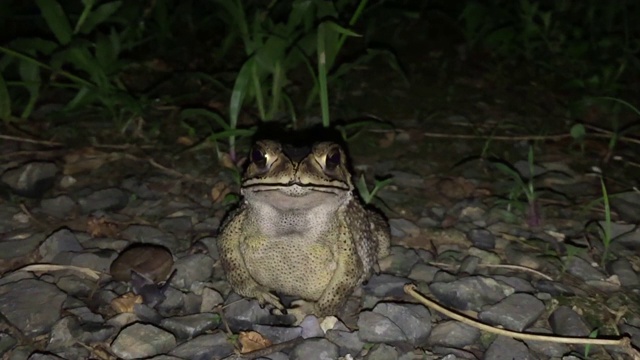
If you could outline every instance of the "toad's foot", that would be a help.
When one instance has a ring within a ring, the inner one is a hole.
[[[285,309],[280,300],[277,296],[267,291],[263,291],[265,292],[261,292],[255,296],[259,303],[261,307],[263,307],[268,304],[273,306],[276,309],[280,311],[286,311],[283,309]]]
[[[294,326],[300,325],[300,324],[304,319],[307,315],[312,315],[316,313],[316,308],[314,302],[310,302],[303,300],[296,300],[291,303],[292,307],[285,310],[278,309],[278,311],[274,311],[275,314],[280,315],[292,315],[295,317],[295,321]]]

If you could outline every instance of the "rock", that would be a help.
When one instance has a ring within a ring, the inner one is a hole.
[[[480,336],[480,331],[476,328],[470,326],[456,321],[445,321],[435,325],[432,330],[429,337],[428,342],[433,345],[457,348],[461,348],[473,344]]]
[[[42,244],[39,248],[39,251],[43,262],[51,262],[55,256],[64,251],[79,252],[83,250],[83,248],[78,241],[74,233],[73,233],[68,229],[64,228],[57,231],[50,235]]]
[[[414,266],[408,276],[408,278],[417,281],[421,281],[427,283],[431,283],[434,279],[435,275],[440,269],[436,267],[424,264],[425,263],[418,263],[414,265]]]
[[[407,236],[411,237],[415,237],[420,235],[420,228],[412,222],[406,219],[399,218],[397,219],[390,219],[389,222],[390,227],[392,236],[401,238]]]
[[[114,340],[111,345],[111,350],[114,354],[123,359],[135,359],[144,358],[168,352],[176,346],[176,339],[172,334],[155,326],[146,324],[137,323],[129,326],[123,329]]]
[[[55,176],[57,175],[58,169],[55,163],[43,161],[34,161],[22,165],[16,168],[8,170],[2,174],[1,181],[9,186],[13,192],[21,196],[36,198],[40,197],[54,185]]]
[[[555,357],[559,357],[570,352],[570,350],[568,346],[564,344],[554,342],[542,341],[524,340],[529,349],[535,353],[542,354],[549,358]],[[553,334],[548,329],[542,328],[530,328],[526,331],[529,332],[539,334]]]
[[[489,307],[478,314],[479,319],[494,325],[501,325],[507,329],[521,332],[535,322],[540,315],[544,312],[545,308],[544,304],[533,296],[528,294],[521,293],[517,293],[509,296],[498,303]]]
[[[636,273],[628,260],[624,258],[620,258],[608,264],[608,271],[618,276],[618,278],[622,286],[629,288],[640,288],[640,276]]]
[[[550,294],[553,296],[574,296],[576,295],[573,289],[565,285],[554,281],[546,280],[536,280],[533,284],[536,289],[541,292],[545,292]]]
[[[445,304],[460,310],[469,310],[480,311],[483,306],[494,304],[503,299],[514,292],[513,288],[491,278],[480,276],[471,276],[447,283],[441,282],[432,283],[429,288],[436,298]]]
[[[182,316],[178,316],[164,319],[160,322],[160,326],[174,334],[179,339],[189,339],[202,334],[206,331],[216,328],[220,324],[220,319],[219,315],[210,313],[203,313],[201,314],[194,314]]]
[[[535,292],[535,288],[531,284],[530,282],[521,278],[514,276],[493,275],[493,278],[506,284],[512,287],[516,292],[527,293],[531,293]]]
[[[273,326],[257,324],[253,326],[253,330],[259,333],[263,336],[269,340],[274,344],[276,344],[284,342],[289,341],[302,336],[303,329],[299,327]]]
[[[407,276],[414,265],[420,261],[418,254],[412,249],[399,246],[392,246],[390,250],[390,255],[380,260],[380,267],[383,272],[398,276]]]
[[[486,250],[490,250],[495,248],[495,237],[492,233],[485,229],[472,229],[467,235],[468,239],[472,242],[474,246],[480,249]]]
[[[549,323],[554,334],[565,336],[586,337],[589,335],[591,327],[585,323],[581,316],[567,306],[559,306],[549,317]],[[583,345],[575,346],[581,352],[585,351]]]
[[[213,271],[214,260],[206,254],[192,254],[181,258],[176,261],[174,266],[177,272],[172,282],[177,288],[188,289],[190,285],[196,282],[202,282],[207,281],[211,278]]]
[[[404,297],[405,294],[403,289],[405,285],[412,282],[408,279],[387,274],[381,274],[379,275],[373,275],[363,287],[365,293],[370,294],[378,298],[393,297]]]
[[[585,260],[577,256],[568,257],[565,261],[566,267],[566,271],[570,274],[580,279],[585,281],[596,280],[602,280],[607,279],[605,275]]]
[[[431,316],[429,310],[425,307],[421,305],[409,304],[379,303],[372,311],[384,316],[390,320],[399,327],[407,341],[411,343],[414,347],[419,347],[425,343],[431,330]]]
[[[182,216],[178,217],[174,217],[166,218],[161,220],[158,225],[160,229],[171,233],[177,236],[182,236],[188,233],[193,227],[192,221],[191,217],[187,216]]]
[[[143,243],[163,246],[173,253],[177,253],[180,249],[180,245],[174,235],[165,233],[154,227],[147,225],[131,225],[119,234],[124,238],[133,243]]]
[[[54,198],[42,199],[40,202],[40,210],[44,213],[50,216],[60,219],[64,219],[70,217],[77,204],[72,198],[66,195],[60,195]]]
[[[45,238],[45,234],[38,233],[33,235],[20,234],[14,238],[6,236],[0,242],[0,259],[11,259],[31,254],[35,251]]]
[[[183,359],[204,360],[225,358],[233,353],[233,345],[228,341],[226,333],[218,332],[214,334],[201,335],[191,340],[180,345],[168,353],[170,355],[175,356]]]
[[[330,330],[326,332],[326,338],[333,343],[339,346],[340,352],[340,356],[345,356],[350,353],[353,356],[361,351],[365,344],[364,342],[359,339],[358,331],[352,331],[354,332],[335,330]]]
[[[224,303],[224,299],[221,294],[217,291],[213,289],[209,288],[204,288],[202,291],[202,300],[200,308],[200,312],[204,313],[207,312],[211,312],[220,304]]]
[[[108,188],[106,189],[98,190],[87,196],[79,199],[78,203],[84,213],[91,213],[98,210],[107,211],[117,211],[127,206],[129,199],[129,194],[118,188]]]
[[[0,332],[0,356],[2,356],[5,354],[13,347],[17,344],[17,340],[15,338],[8,334],[4,332]]]
[[[40,280],[29,279],[18,281],[0,286],[0,313],[4,316],[25,335],[32,338],[36,336],[49,332],[51,328],[60,317],[62,304],[66,300],[67,295],[55,286]],[[44,307],[48,311],[41,311]]]
[[[301,343],[294,348],[289,357],[294,360],[330,360],[338,358],[339,351],[336,345],[325,339],[311,339]]]
[[[368,352],[364,359],[369,360],[394,360],[398,359],[398,351],[394,347],[384,344],[377,344]]]
[[[460,274],[472,274],[476,273],[477,268],[480,263],[480,258],[473,256],[466,256],[461,263],[458,269],[457,273]]]
[[[231,331],[235,332],[251,330],[255,324],[260,324],[264,323],[264,319],[270,318],[270,311],[266,308],[261,308],[257,300],[244,299],[235,294],[227,298],[226,303],[227,304],[224,308],[224,317],[228,323]]]
[[[74,316],[66,316],[55,323],[52,328],[48,343],[46,348],[47,350],[55,353],[63,350],[76,344],[78,336],[80,332],[80,323]]]
[[[609,199],[612,208],[626,223],[635,224],[640,220],[640,213],[638,209],[640,209],[640,195],[636,190],[623,193],[617,193],[616,196],[610,196]],[[640,246],[640,243],[635,242],[636,246]]]
[[[537,360],[537,357],[531,354],[526,346],[520,341],[504,336],[497,336],[488,348],[484,356],[484,360],[511,360],[515,359],[530,360]]]
[[[404,342],[408,340],[406,336],[398,325],[384,315],[371,311],[366,311],[361,313],[357,323],[359,330],[358,335],[361,341],[366,342],[380,343],[381,342],[391,343],[398,342]]]

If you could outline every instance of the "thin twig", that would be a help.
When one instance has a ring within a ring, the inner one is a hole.
[[[0,135],[0,139],[2,139],[19,142],[29,143],[42,145],[51,146],[63,146],[64,144],[57,142],[42,140],[38,140],[27,138],[19,137],[8,135]]]
[[[533,269],[522,266],[517,265],[499,264],[484,264],[480,263],[482,264],[478,264],[478,267],[495,268],[505,268],[509,269],[520,270],[533,273],[548,280],[552,281],[553,278],[543,273]],[[429,262],[428,264],[433,266],[442,267],[454,268],[456,266],[449,264],[445,263],[433,262]]]
[[[99,280],[101,273],[89,268],[69,265],[43,264],[32,264],[18,269],[19,271],[42,272],[49,272],[54,271],[69,270],[77,272],[85,275],[95,281]]]
[[[517,339],[572,344],[586,344],[610,346],[621,346],[636,360],[640,360],[640,353],[631,346],[631,341],[629,337],[624,337],[617,339],[603,339],[579,337],[568,337],[523,333],[494,327],[480,322],[474,319],[450,310],[428,299],[416,291],[417,287],[413,284],[408,284],[404,286],[404,291],[424,305],[441,313],[448,317],[484,331]]]

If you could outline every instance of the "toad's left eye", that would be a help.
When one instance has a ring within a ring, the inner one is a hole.
[[[339,150],[337,149],[332,149],[326,156],[325,161],[325,165],[326,169],[332,171],[336,169],[341,163],[341,154]]]

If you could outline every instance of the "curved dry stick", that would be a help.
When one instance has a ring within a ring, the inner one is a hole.
[[[552,277],[534,269],[518,265],[500,264],[478,264],[478,267],[495,268],[504,268],[516,270],[521,270],[526,272],[530,272],[535,274],[550,281],[554,280]],[[428,262],[428,264],[433,266],[440,267],[447,267],[452,268],[456,266],[446,263],[432,262]]]
[[[92,279],[96,281],[100,279],[100,272],[94,270],[89,268],[69,265],[64,265],[48,264],[45,263],[41,264],[34,264],[23,267],[17,270],[20,271],[41,272],[45,273],[53,271],[69,270],[77,272],[83,274]]]
[[[640,352],[632,347],[630,338],[626,336],[618,339],[604,339],[577,337],[567,337],[548,335],[543,335],[524,333],[498,328],[485,324],[471,318],[452,311],[428,299],[416,291],[417,287],[413,284],[408,284],[404,286],[404,292],[410,295],[424,305],[441,313],[448,317],[479,329],[492,333],[517,339],[573,344],[588,344],[610,346],[619,346],[623,348],[632,356],[634,360],[640,360]]]

